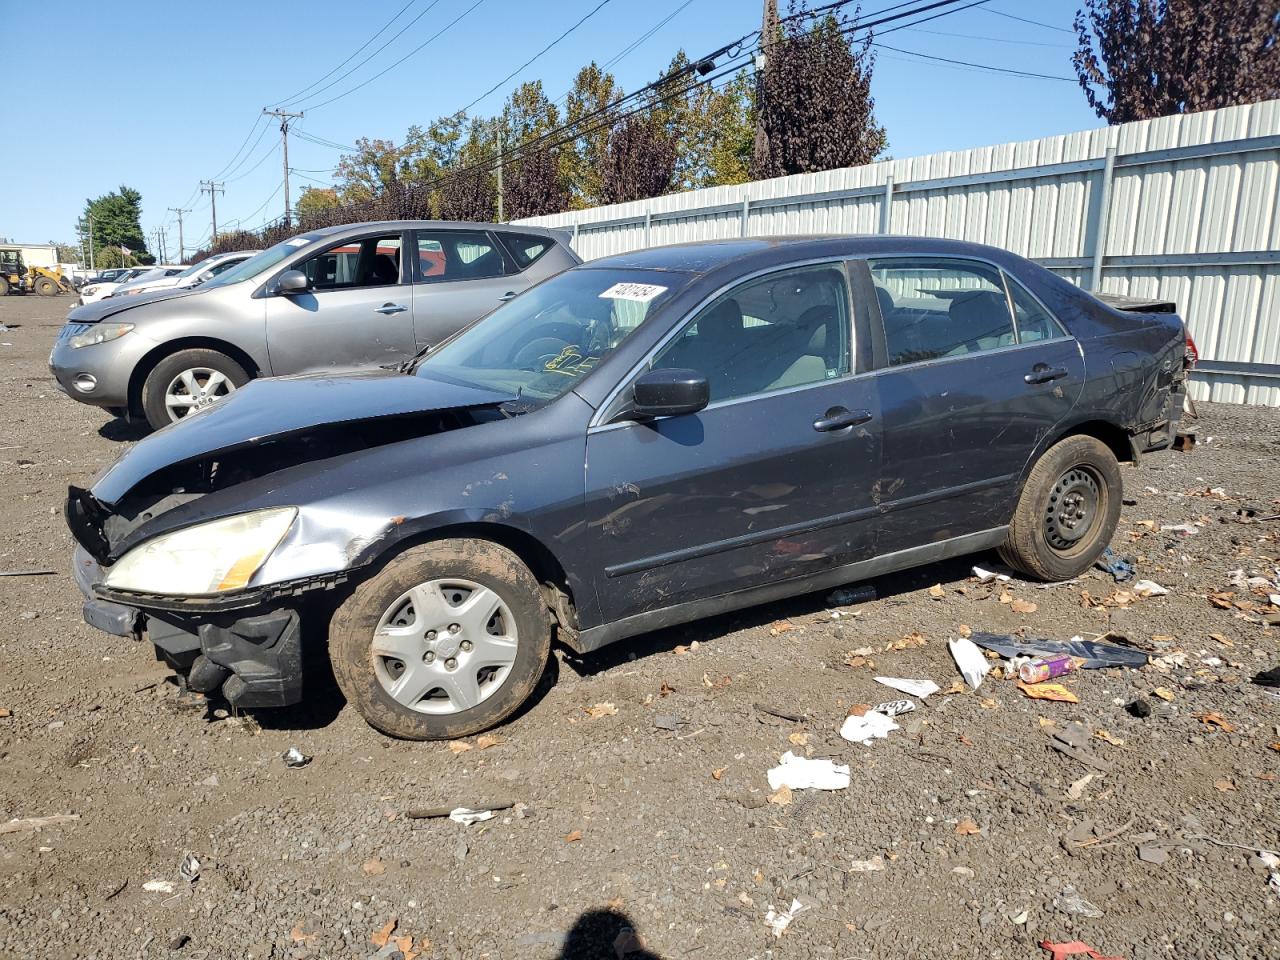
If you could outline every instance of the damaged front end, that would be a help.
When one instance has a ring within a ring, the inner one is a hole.
[[[323,480],[327,468],[369,450],[503,418],[499,407],[506,397],[448,387],[434,389],[413,377],[371,377],[330,380],[259,381],[202,413],[149,437],[120,459],[88,489],[70,487],[65,510],[67,524],[78,546],[74,565],[88,623],[111,634],[150,640],[158,656],[183,675],[189,688],[201,693],[219,692],[234,706],[282,706],[297,702],[302,696],[304,631],[325,628],[340,586],[364,550],[403,518],[372,502],[366,510],[336,512],[325,504]],[[335,400],[342,410],[328,421]]]

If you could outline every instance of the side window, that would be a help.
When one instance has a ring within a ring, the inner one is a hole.
[[[207,270],[205,273],[211,276],[216,276],[237,265],[243,261],[231,259],[217,264]]]
[[[895,258],[869,262],[884,323],[888,361],[893,366],[996,349],[1017,342],[1000,272],[996,268],[976,262],[941,258]]]
[[[397,233],[383,236],[360,238],[344,241],[310,258],[296,268],[306,274],[314,291],[321,291],[395,285],[400,282],[401,236]]]
[[[425,283],[492,278],[512,272],[508,260],[489,234],[479,231],[441,230],[417,232],[416,282]]]
[[[1015,318],[1020,342],[1031,342],[1061,338],[1067,335],[1054,316],[1044,307],[1016,280],[1006,273],[1005,277],[1014,309]]]
[[[704,374],[710,383],[711,402],[820,382],[850,373],[850,311],[844,275],[838,267],[818,266],[783,271],[742,284],[704,309],[653,359],[653,368],[689,368]]]
[[[522,270],[529,266],[543,255],[552,246],[553,242],[550,238],[541,236],[505,233],[502,236],[503,241],[515,260],[518,267]]]

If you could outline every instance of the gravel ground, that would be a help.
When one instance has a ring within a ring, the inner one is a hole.
[[[99,633],[81,623],[60,507],[67,483],[83,483],[140,434],[57,393],[44,363],[68,300],[0,299],[0,404],[0,570],[53,569],[53,576],[0,577],[0,958],[291,957],[615,957],[640,946],[663,958],[1046,957],[1037,942],[1084,940],[1104,954],[1128,958],[1275,957],[1280,936],[1280,888],[1257,851],[1280,848],[1280,701],[1249,679],[1280,662],[1276,629],[1263,623],[1266,599],[1230,582],[1233,569],[1276,579],[1280,523],[1234,523],[1244,503],[1277,514],[1280,411],[1203,405],[1196,451],[1153,456],[1125,473],[1127,505],[1113,546],[1170,595],[1129,597],[1100,570],[1071,585],[981,584],[969,576],[974,557],[876,581],[877,600],[835,609],[821,593],[655,634],[582,660],[560,655],[531,707],[497,732],[461,745],[402,743],[379,736],[333,693],[301,709],[228,717],[183,709],[149,647]],[[1087,670],[1066,679],[1079,704],[1028,700],[1011,681],[989,676],[977,692],[950,688],[958,676],[945,642],[968,629],[1063,638],[1114,631],[1170,660],[1135,671]],[[895,698],[874,675],[931,678],[945,688],[870,747],[847,742],[836,733],[851,707]],[[765,775],[786,750],[851,766],[847,790],[771,795]],[[504,800],[519,804],[473,826],[405,817],[414,809]],[[1088,764],[1051,749],[1052,733],[1082,723]],[[6,820],[59,815],[79,817],[41,830],[4,832]],[[802,908],[778,939],[763,919],[796,899]],[[281,761],[292,745],[315,759],[299,770]],[[187,853],[200,861],[195,883],[179,875]],[[1153,709],[1140,719],[1124,708],[1138,697]],[[757,705],[807,718],[794,723],[762,712]],[[1069,886],[1093,906],[1071,910]],[[1194,535],[1158,530],[1189,521]]]

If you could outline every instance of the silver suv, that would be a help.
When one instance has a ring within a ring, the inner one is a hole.
[[[340,372],[401,363],[542,280],[580,262],[563,233],[531,227],[475,223],[394,221],[330,227],[284,240],[193,290],[105,301],[72,310],[48,360],[59,388],[78,401],[107,408],[117,416],[143,417],[157,429],[217,400],[256,377],[317,372]]]

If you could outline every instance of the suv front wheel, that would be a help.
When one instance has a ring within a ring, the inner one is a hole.
[[[249,381],[250,375],[235,361],[219,351],[203,348],[180,350],[161,360],[148,375],[142,388],[142,407],[146,418],[152,429],[159,429],[230,394]]]

